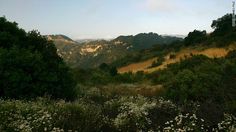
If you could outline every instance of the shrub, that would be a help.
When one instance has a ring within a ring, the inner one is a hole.
[[[129,131],[148,130],[148,126],[150,126],[151,122],[147,115],[149,114],[148,111],[154,107],[155,107],[156,103],[151,101],[149,101],[145,98],[140,96],[136,97],[124,98],[121,98],[122,103],[123,102],[119,108],[120,113],[117,116],[114,120],[114,124],[117,128],[118,130],[123,131]]]
[[[55,131],[67,131],[71,130],[76,131],[100,131],[104,124],[105,124],[106,118],[103,117],[101,113],[101,108],[96,106],[96,105],[80,102],[69,103],[62,100],[57,102],[42,98],[35,101],[29,101],[7,100],[0,100],[0,131],[8,131],[13,132],[17,131],[30,132]]]
[[[162,65],[163,61],[165,60],[164,57],[161,57],[157,58],[157,60],[153,62],[151,66],[149,68],[157,67],[158,66]]]

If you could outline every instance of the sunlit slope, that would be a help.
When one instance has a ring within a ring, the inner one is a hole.
[[[173,52],[168,54],[164,57],[165,59],[162,65],[156,67],[150,68],[149,68],[152,64],[157,58],[152,58],[142,62],[135,63],[119,68],[118,71],[120,73],[132,72],[134,73],[140,71],[148,72],[148,73],[165,68],[166,68],[167,65],[170,64],[178,62],[182,59],[188,58],[192,56],[193,55],[203,55],[207,56],[211,58],[217,58],[224,57],[229,51],[234,50],[236,49],[236,44],[234,43],[229,46],[221,48],[203,48],[197,47],[199,48],[185,48],[179,51],[180,52],[173,53]],[[169,58],[170,54],[175,54],[175,58],[171,59]]]
[[[158,58],[154,57],[156,58],[152,58],[148,60],[141,62],[135,63],[122,67],[118,69],[118,72],[120,73],[131,72],[129,71],[134,72],[143,71],[150,66],[151,66],[151,64]]]

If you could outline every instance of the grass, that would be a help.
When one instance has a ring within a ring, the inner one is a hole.
[[[119,68],[118,71],[119,73],[123,73],[130,72],[135,73],[139,71],[143,71],[147,73],[151,73],[158,70],[163,69],[167,67],[167,65],[172,64],[178,62],[182,59],[188,58],[192,56],[193,55],[205,55],[209,57],[210,58],[218,58],[226,56],[229,51],[236,49],[236,48],[235,44],[232,44],[228,46],[223,48],[206,48],[202,47],[197,49],[195,48],[185,48],[181,50],[178,52],[174,53],[175,54],[175,58],[170,59],[170,55],[173,54],[173,52],[169,53],[164,57],[165,59],[162,65],[156,67],[150,68],[147,67],[151,67],[152,63],[158,58],[155,57],[153,58],[142,62],[130,64],[130,65]]]

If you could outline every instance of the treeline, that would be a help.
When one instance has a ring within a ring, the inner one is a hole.
[[[73,69],[74,77],[78,84],[89,86],[95,86],[111,84],[130,83],[139,83],[145,80],[145,75],[143,72],[139,72],[134,74],[130,72],[130,73],[119,74],[117,71],[117,68],[112,66],[105,63],[102,64],[98,67],[100,68],[90,69]]]

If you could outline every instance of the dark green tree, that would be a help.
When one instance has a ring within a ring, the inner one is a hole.
[[[0,97],[17,98],[34,98],[40,96],[48,95],[55,99],[60,98],[70,100],[74,99],[76,96],[75,87],[75,83],[70,72],[70,70],[63,61],[57,54],[56,49],[53,43],[49,41],[44,37],[40,35],[38,31],[32,31],[27,33],[22,29],[18,28],[17,23],[8,22],[5,17],[1,17],[0,20],[0,83]]]
[[[99,69],[106,72],[109,72],[110,68],[111,67],[107,64],[105,63],[101,63],[103,64],[99,65]]]
[[[186,46],[197,44],[202,42],[206,40],[207,38],[205,29],[204,31],[193,30],[195,31],[189,33],[188,35],[184,40]]]
[[[235,28],[232,27],[232,14],[227,14],[222,17],[217,19],[218,20],[213,20],[212,24],[211,25],[212,28],[215,29],[213,33],[211,34],[214,36],[219,36],[227,34],[231,32],[235,31]]]

